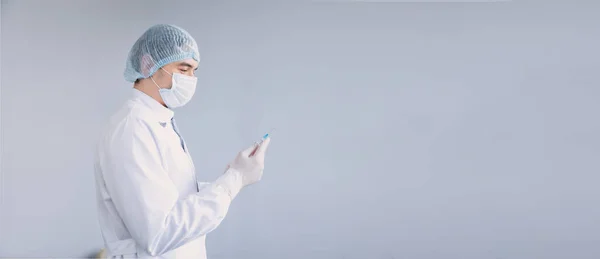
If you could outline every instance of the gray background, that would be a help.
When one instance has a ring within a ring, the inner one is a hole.
[[[15,0],[2,2],[1,174],[0,257],[85,257],[103,246],[96,218],[92,149],[101,127],[130,94],[130,86],[122,77],[127,51],[144,30],[156,23],[174,23],[187,29],[198,41],[202,57],[197,94],[189,105],[177,110],[176,117],[193,154],[200,180],[215,179],[236,153],[275,126],[263,181],[244,190],[234,202],[224,223],[207,238],[209,258],[370,258],[448,258],[465,259],[600,258],[600,158],[599,86],[600,54],[600,4],[596,1],[564,1],[560,3],[357,3],[294,1],[265,2],[221,1],[105,1]]]

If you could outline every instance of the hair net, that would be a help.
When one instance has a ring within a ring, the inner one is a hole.
[[[159,24],[148,29],[134,44],[129,53],[124,74],[125,79],[130,82],[134,82],[138,79],[151,77],[155,72],[166,64],[186,59],[191,58],[199,62],[199,54],[197,44],[190,34],[181,28],[173,25]]]

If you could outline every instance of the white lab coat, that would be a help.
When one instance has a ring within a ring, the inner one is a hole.
[[[142,92],[134,89],[133,97],[111,118],[108,127],[104,130],[97,147],[95,161],[95,173],[99,222],[107,253],[110,258],[201,258],[206,258],[205,243],[205,235],[216,228],[226,215],[231,202],[243,186],[238,173],[229,170],[213,183],[197,183],[194,166],[188,150],[173,121],[173,112]]]

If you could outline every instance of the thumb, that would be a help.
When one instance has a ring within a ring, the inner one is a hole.
[[[263,141],[257,148],[255,155],[259,155],[264,156],[264,154],[266,151],[270,143],[270,137],[265,138]]]
[[[248,157],[256,150],[257,146],[257,144],[256,143],[251,146],[247,148],[240,152],[240,154],[244,156],[244,157]]]

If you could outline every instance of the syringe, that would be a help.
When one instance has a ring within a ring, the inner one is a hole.
[[[275,129],[276,128],[272,128],[271,130],[262,137],[259,141],[255,142],[255,146],[256,148],[251,152],[250,156],[253,156],[256,151],[261,144],[272,134]]]
[[[261,139],[259,142],[256,143],[259,145],[268,137],[274,132],[275,128],[271,128]]]

